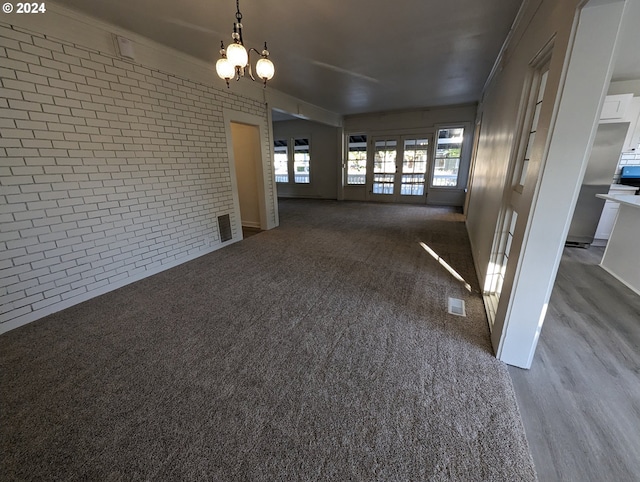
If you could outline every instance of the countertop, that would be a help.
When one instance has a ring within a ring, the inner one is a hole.
[[[614,196],[606,194],[596,194],[596,197],[603,199],[620,203],[622,205],[626,205],[640,209],[640,195],[620,195]]]
[[[635,191],[639,188],[632,186],[630,186],[622,184],[611,184],[610,189],[610,190],[623,191]]]

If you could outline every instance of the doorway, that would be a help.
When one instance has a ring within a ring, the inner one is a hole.
[[[275,179],[273,175],[273,153],[269,148],[271,136],[266,118],[259,115],[245,113],[229,109],[223,109],[223,113],[232,197],[227,205],[231,223],[232,236],[235,242],[243,238],[242,226],[256,226],[252,229],[268,230],[277,227],[279,223]]]
[[[427,193],[427,173],[430,166],[429,157],[431,142],[430,136],[381,136],[372,138],[369,152],[373,155],[368,164],[366,180],[368,197],[370,201],[399,202],[425,204]]]
[[[257,126],[231,122],[231,131],[235,169],[237,183],[241,222],[243,232],[251,233],[261,229],[260,208],[260,202],[258,192],[258,169],[261,164],[261,155],[259,131]]]

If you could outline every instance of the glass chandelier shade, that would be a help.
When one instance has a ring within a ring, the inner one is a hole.
[[[238,67],[243,68],[247,65],[248,61],[248,55],[247,51],[243,45],[239,43],[231,43],[226,50],[227,59],[234,67]]]
[[[235,68],[229,60],[225,56],[217,61],[216,66],[216,72],[220,78],[229,81],[235,74]]]
[[[275,68],[273,63],[268,58],[264,57],[259,59],[256,65],[256,73],[260,79],[266,82],[267,81],[272,79],[275,72]]]

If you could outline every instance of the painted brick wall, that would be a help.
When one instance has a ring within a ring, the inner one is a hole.
[[[267,123],[266,107],[263,103],[127,62],[85,48],[0,24],[0,332],[161,270],[220,246],[216,216],[230,212],[234,226],[233,202],[222,108],[232,109],[263,117]]]

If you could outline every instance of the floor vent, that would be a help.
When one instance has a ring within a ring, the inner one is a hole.
[[[465,302],[463,300],[449,297],[448,300],[448,313],[453,315],[460,316],[466,316]]]
[[[218,222],[219,232],[221,243],[232,239],[232,233],[229,214],[225,214],[218,217]]]

